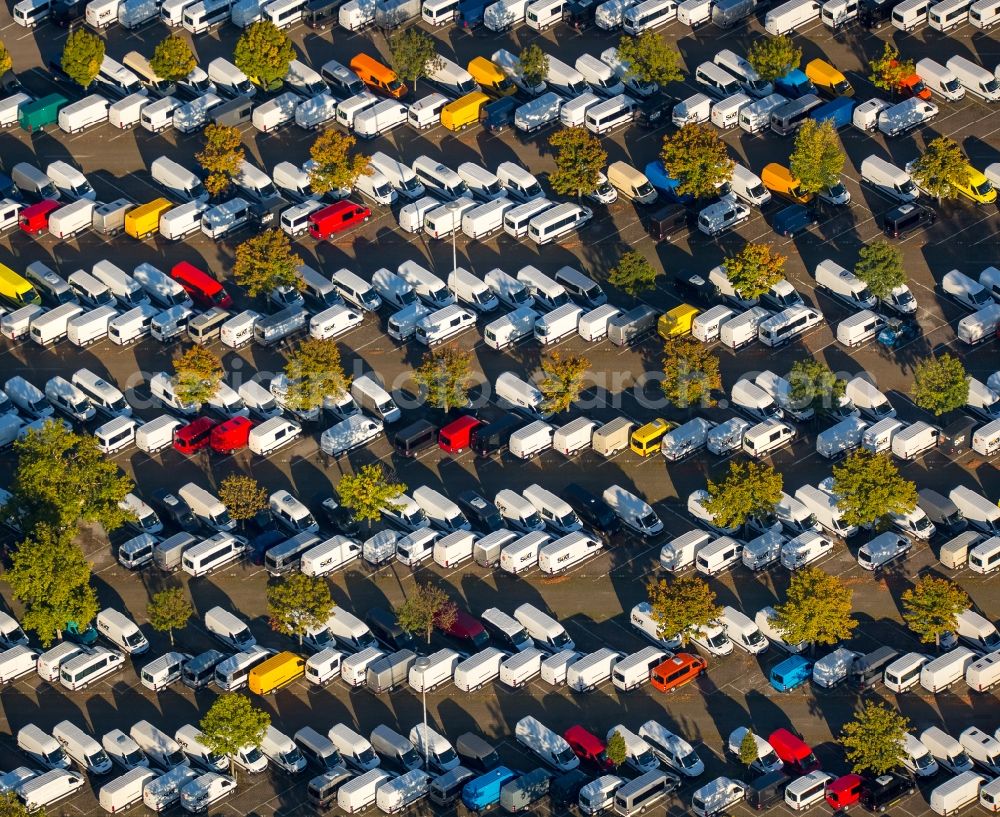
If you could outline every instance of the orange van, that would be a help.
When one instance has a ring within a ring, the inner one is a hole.
[[[392,69],[364,53],[360,53],[350,60],[350,67],[368,87],[377,92],[396,99],[403,99],[408,93],[408,87],[399,80],[396,74]]]
[[[653,669],[650,680],[653,687],[664,692],[673,691],[698,677],[707,667],[707,662],[699,656],[688,653],[678,653]]]

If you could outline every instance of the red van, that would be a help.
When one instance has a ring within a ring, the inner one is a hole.
[[[189,455],[193,454],[209,445],[212,431],[216,425],[215,421],[208,417],[200,417],[192,422],[175,430],[173,437],[173,447],[182,454]]]
[[[820,769],[820,763],[811,749],[799,736],[784,728],[778,728],[768,737],[768,741],[784,764],[786,771],[792,774],[801,776]]]
[[[603,772],[611,770],[614,766],[607,758],[605,742],[580,725],[574,725],[564,732],[563,737],[577,757],[582,763],[586,763]]]
[[[22,209],[19,215],[19,222],[21,230],[31,235],[36,235],[45,231],[48,227],[49,217],[51,213],[62,206],[60,202],[50,199],[46,199]]]
[[[664,692],[668,692],[677,689],[698,677],[707,667],[707,662],[700,656],[688,653],[678,653],[655,667],[651,675],[650,682],[657,689]]]
[[[469,447],[472,430],[481,425],[481,421],[470,415],[466,415],[459,418],[441,428],[438,435],[438,442],[441,449],[450,453],[457,453]]]
[[[453,623],[448,627],[438,627],[441,631],[467,649],[473,651],[480,651],[489,645],[489,637],[480,621],[470,614],[458,608]]]
[[[192,299],[196,305],[202,308],[219,307],[227,309],[232,307],[233,301],[220,282],[188,262],[179,262],[170,270],[170,277],[177,281]]]
[[[254,424],[248,417],[239,416],[223,422],[213,428],[210,435],[210,446],[214,452],[222,454],[230,454],[247,446],[250,431]]]
[[[857,803],[860,799],[863,780],[858,774],[846,774],[828,783],[825,796],[828,803],[834,810],[845,810],[851,805]]]
[[[350,201],[344,200],[323,208],[312,213],[308,219],[308,226],[309,232],[316,240],[324,240],[336,233],[346,229],[358,223],[368,222],[371,212],[369,208]]]

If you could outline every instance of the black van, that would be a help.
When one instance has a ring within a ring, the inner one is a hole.
[[[610,538],[621,530],[621,520],[604,500],[596,496],[576,483],[569,483],[561,492],[561,496],[571,507],[585,524],[606,538]]]
[[[495,532],[503,527],[503,520],[495,504],[489,501],[473,490],[462,491],[455,499],[455,501],[475,529],[487,533]]]
[[[426,420],[419,420],[396,432],[393,439],[393,443],[397,453],[406,457],[415,457],[419,451],[436,444],[437,440],[438,428]]]
[[[389,611],[376,607],[368,610],[365,616],[365,622],[377,640],[391,651],[398,651],[406,649],[416,652],[418,646],[413,636],[405,631],[398,623],[396,617]]]
[[[337,22],[339,8],[345,0],[307,0],[303,10],[302,20],[309,27],[315,30],[324,30]]]
[[[511,96],[506,96],[489,103],[483,107],[481,116],[483,125],[490,133],[498,133],[514,124],[514,112],[522,103]]]
[[[855,660],[851,666],[850,675],[851,684],[860,689],[866,689],[875,686],[882,678],[885,667],[894,661],[900,654],[896,649],[883,645]]]
[[[456,739],[455,748],[463,766],[482,773],[487,772],[499,765],[500,759],[496,749],[481,737],[471,732],[465,732]]]
[[[906,203],[890,210],[882,217],[882,227],[886,235],[892,238],[899,238],[916,229],[932,225],[936,220],[936,213],[928,208],[915,203]]]
[[[916,790],[915,780],[905,774],[894,772],[890,772],[875,778],[863,778],[860,800],[863,807],[872,812],[882,812]]]
[[[488,457],[501,453],[507,449],[510,437],[514,431],[526,425],[528,421],[513,414],[508,414],[491,423],[478,426],[471,431],[470,447],[479,457]]]
[[[764,810],[784,800],[784,790],[791,781],[791,777],[783,771],[779,770],[759,776],[746,784],[746,799],[749,805],[757,810]]]
[[[578,769],[574,769],[556,777],[551,783],[549,793],[552,804],[556,806],[564,806],[577,805],[579,798],[580,790],[592,780],[585,772]]]
[[[211,110],[210,117],[214,125],[234,127],[247,123],[251,121],[254,104],[250,97],[242,95],[227,101]]]

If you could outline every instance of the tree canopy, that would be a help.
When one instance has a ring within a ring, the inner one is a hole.
[[[401,628],[407,632],[424,636],[428,644],[435,626],[445,630],[452,626],[457,615],[457,608],[442,588],[426,583],[417,583],[404,600],[393,609]]]
[[[306,411],[322,407],[327,396],[339,397],[347,393],[350,386],[350,379],[343,370],[339,348],[335,340],[309,337],[301,341],[288,357],[285,368],[288,385],[285,401],[292,409]]]
[[[619,60],[627,66],[626,75],[642,83],[655,83],[661,86],[683,79],[680,56],[676,49],[671,47],[660,33],[652,30],[643,31],[638,37],[623,34],[617,46]]]
[[[692,637],[704,631],[723,612],[716,602],[716,595],[702,579],[690,575],[669,579],[652,580],[647,586],[647,594],[651,609],[649,614],[657,626],[657,637],[662,640],[680,639],[682,645],[686,645]]]
[[[869,526],[882,519],[891,513],[904,514],[913,510],[918,502],[915,483],[902,477],[888,452],[874,453],[865,448],[857,448],[840,463],[833,466],[833,489],[837,497],[837,506],[846,525]]]
[[[278,582],[267,586],[266,591],[267,608],[270,625],[276,631],[288,636],[297,638],[301,647],[305,635],[310,631],[323,625],[329,618],[335,606],[331,596],[327,580],[321,576],[310,576],[298,571],[294,571]]]
[[[269,507],[269,496],[267,490],[252,476],[237,473],[233,473],[226,476],[220,483],[218,491],[220,500],[225,504],[231,518],[239,522],[250,520],[259,513]]]
[[[828,410],[837,407],[846,391],[846,382],[837,376],[823,363],[814,359],[808,358],[793,362],[788,378],[790,385],[790,395],[793,405],[798,409],[810,408],[814,411]]]
[[[174,630],[184,628],[193,615],[193,608],[184,589],[180,587],[162,589],[153,595],[147,605],[146,612],[150,625],[156,630],[162,632],[168,632],[172,647],[174,643]]]
[[[882,55],[869,61],[869,79],[875,87],[894,93],[898,92],[902,87],[904,81],[915,73],[915,65],[911,59],[901,59],[899,50],[890,40],[884,41]]]
[[[331,127],[322,131],[311,146],[310,153],[313,162],[309,170],[310,185],[313,191],[319,194],[325,194],[342,190],[351,190],[360,175],[367,175],[371,173],[370,158],[352,151],[357,141],[353,135],[343,134]]]
[[[525,83],[532,88],[542,83],[545,79],[548,73],[549,60],[547,54],[536,44],[532,43],[522,49],[518,59],[518,67]]]
[[[784,266],[787,258],[773,250],[769,244],[755,243],[746,243],[737,252],[726,259],[724,267],[729,282],[742,298],[753,300],[766,293],[773,286],[784,278]]]
[[[840,739],[853,772],[857,774],[883,775],[903,765],[905,754],[904,747],[910,724],[909,719],[884,703],[867,700],[862,702],[853,720],[844,725]]]
[[[584,127],[570,127],[559,130],[549,138],[549,144],[556,149],[555,162],[556,167],[549,175],[549,183],[557,194],[577,197],[592,193],[596,190],[600,181],[600,174],[607,164],[607,154],[598,138]]]
[[[0,40],[0,75],[1,75],[12,69],[13,63],[12,59],[4,43]]]
[[[792,70],[799,67],[802,59],[802,49],[796,45],[792,39],[786,35],[773,36],[766,36],[757,37],[751,43],[747,53],[747,60],[763,81],[770,82],[784,76]]]
[[[88,88],[98,75],[105,53],[105,43],[100,37],[84,28],[78,28],[69,34],[63,48],[60,64],[63,71],[75,82],[84,88]]]
[[[254,706],[246,696],[233,692],[224,692],[215,700],[199,723],[203,743],[212,752],[229,757],[231,773],[235,774],[234,756],[245,746],[259,746],[271,721],[270,716],[262,710]]]
[[[874,296],[882,300],[888,299],[895,288],[906,285],[907,276],[903,266],[903,257],[901,251],[887,242],[880,240],[861,246],[854,268],[854,274],[868,286]]]
[[[203,132],[205,142],[202,150],[195,154],[195,158],[207,174],[204,184],[210,194],[218,196],[225,192],[230,186],[234,178],[240,173],[245,156],[241,134],[237,128],[223,125],[208,124]]]
[[[336,489],[342,506],[350,510],[355,518],[361,521],[377,522],[381,517],[383,508],[395,506],[395,501],[408,489],[404,483],[394,481],[380,463],[365,464],[354,474],[343,475]]]
[[[911,394],[916,405],[938,416],[963,407],[968,399],[970,379],[961,360],[946,353],[939,356],[927,358],[917,364]]]
[[[609,283],[629,295],[635,297],[655,287],[660,270],[648,261],[643,254],[634,250],[627,252],[620,257],[617,265],[611,269],[608,279]]]
[[[296,56],[295,50],[288,35],[269,20],[260,20],[248,26],[237,42],[234,49],[234,64],[254,82],[268,92],[280,88],[287,73],[291,62]]]
[[[455,343],[431,349],[425,353],[421,364],[414,372],[414,377],[425,395],[428,404],[445,412],[468,405],[469,399],[468,395],[472,382],[472,353]]]
[[[544,398],[543,407],[546,412],[556,414],[567,411],[579,397],[585,385],[585,377],[590,368],[590,362],[585,356],[569,354],[565,355],[558,351],[552,351],[543,357],[540,364],[544,376],[538,387]]]
[[[711,351],[709,346],[688,335],[667,337],[664,347],[663,367],[664,377],[661,386],[667,398],[675,407],[684,408],[696,405],[708,406],[714,403],[711,394],[722,387],[719,357]]]
[[[932,643],[939,648],[942,635],[957,630],[957,616],[970,607],[971,602],[965,591],[958,585],[948,579],[926,574],[917,579],[913,587],[904,591],[901,596],[903,618],[909,628],[918,635],[922,643]]]
[[[786,595],[785,602],[775,607],[776,616],[772,622],[788,643],[808,642],[812,644],[833,645],[850,638],[858,622],[852,615],[853,591],[846,587],[839,578],[826,573],[820,568],[807,566],[793,573]]]
[[[946,136],[939,136],[928,143],[924,152],[915,160],[910,168],[911,175],[918,186],[932,196],[940,200],[957,198],[960,187],[967,187],[970,183],[972,169],[957,142]]]
[[[170,34],[155,46],[153,55],[150,61],[150,66],[156,75],[167,82],[176,82],[185,78],[197,67],[197,61],[193,52],[186,39],[176,34]]]
[[[280,286],[298,289],[302,287],[302,281],[297,272],[304,260],[293,251],[288,234],[283,229],[271,228],[246,239],[237,246],[232,271],[237,284],[245,288],[250,297],[265,295],[275,288]]]
[[[794,149],[790,157],[790,170],[793,176],[799,180],[802,192],[815,194],[839,184],[846,159],[837,131],[830,119],[819,121],[807,118],[796,133]]]
[[[414,91],[418,80],[428,76],[443,65],[434,41],[428,34],[416,27],[398,29],[390,35],[389,41],[391,65],[398,77],[413,83]]]
[[[175,394],[178,400],[184,403],[198,405],[208,402],[217,392],[224,375],[222,360],[210,349],[200,344],[195,344],[174,356],[173,362],[175,374],[173,380]]]
[[[679,182],[676,191],[679,196],[690,195],[697,199],[715,196],[719,187],[731,179],[735,162],[729,157],[727,146],[722,140],[717,129],[706,123],[687,123],[674,133],[664,137],[660,156],[668,175]]]
[[[767,463],[747,462],[731,460],[727,476],[720,484],[708,479],[707,485],[708,497],[703,504],[706,510],[713,515],[715,524],[722,528],[739,527],[754,517],[764,519],[772,515],[781,498],[783,483],[782,475]]]

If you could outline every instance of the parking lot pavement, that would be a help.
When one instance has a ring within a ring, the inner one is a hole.
[[[669,244],[657,244],[645,233],[643,210],[625,201],[595,208],[594,220],[580,235],[541,250],[503,235],[479,242],[456,239],[457,261],[481,274],[498,265],[512,272],[529,262],[550,269],[571,263],[602,281],[625,248],[636,248],[669,274],[682,269],[706,272],[746,240],[768,241],[788,257],[787,277],[828,322],[787,349],[719,349],[724,383],[766,368],[782,373],[798,358],[818,357],[838,372],[868,372],[906,420],[927,419],[907,398],[915,361],[941,346],[962,354],[970,373],[983,378],[998,368],[995,342],[969,351],[954,338],[963,309],[942,299],[935,283],[954,266],[972,274],[996,261],[998,210],[946,203],[934,228],[899,243],[920,309],[921,337],[891,354],[874,345],[846,351],[834,341],[834,326],[847,312],[814,289],[813,268],[828,256],[850,268],[860,245],[879,236],[878,218],[891,204],[857,182],[860,162],[875,151],[903,165],[937,134],[956,138],[978,168],[1000,158],[996,108],[971,99],[941,104],[941,115],[920,132],[889,141],[848,128],[841,134],[848,159],[843,177],[853,201],[795,240],[778,237],[769,226],[775,203],[731,234],[712,240],[696,232]],[[555,491],[572,481],[598,491],[615,482],[643,493],[666,523],[667,533],[653,541],[628,540],[561,577],[546,577],[535,570],[517,577],[469,565],[446,571],[432,564],[414,574],[395,563],[374,573],[357,563],[330,579],[337,603],[355,611],[399,603],[417,580],[435,578],[471,612],[531,602],[552,610],[584,652],[608,645],[626,654],[643,646],[627,618],[657,570],[660,546],[692,526],[683,504],[688,493],[724,473],[728,461],[701,456],[670,465],[624,452],[606,461],[589,451],[569,461],[550,451],[530,463],[427,452],[413,460],[399,459],[385,439],[338,461],[327,461],[311,434],[265,461],[247,456],[183,458],[172,450],[153,457],[132,449],[115,458],[146,494],[193,480],[213,486],[233,471],[250,472],[271,490],[287,487],[309,503],[331,492],[340,475],[370,461],[383,461],[408,485],[430,484],[453,493],[473,486],[488,496],[537,481]],[[707,677],[669,696],[649,689],[623,694],[609,684],[580,696],[535,680],[516,692],[497,686],[459,695],[449,686],[426,696],[430,719],[450,737],[472,728],[498,740],[503,760],[521,769],[535,765],[512,738],[514,722],[531,713],[559,730],[579,721],[600,734],[619,722],[634,728],[651,717],[685,734],[708,764],[707,776],[742,771],[720,754],[729,731],[748,722],[761,734],[790,723],[815,746],[826,770],[846,769],[835,739],[860,699],[851,690],[778,694],[766,681],[766,670],[780,658],[772,650],[758,659],[741,653],[710,659]],[[169,731],[200,718],[215,694],[174,687],[157,695],[142,687],[132,666],[81,694],[69,695],[35,678],[22,679],[0,695],[0,769],[21,765],[12,736],[27,721],[47,727],[67,717],[99,734],[146,717]],[[80,134],[5,132],[0,135],[0,165],[70,158],[92,179],[102,201],[123,194],[142,202],[160,195],[146,168],[160,154],[192,166],[202,137],[95,129]],[[876,578],[857,567],[852,541],[821,564],[851,587],[860,624],[852,646],[862,651],[887,643],[901,650],[922,649],[901,623],[898,596],[926,569],[953,576],[991,619],[1000,615],[993,579],[965,571],[948,573],[934,558],[934,548],[920,543],[901,567]],[[126,270],[145,260],[163,268],[187,259],[227,280],[238,238],[217,244],[200,235],[178,243],[86,236],[65,243],[13,233],[0,239],[0,261],[18,267],[41,258],[65,274],[105,257]],[[153,371],[169,370],[173,350],[147,340],[125,350],[105,343],[82,350],[63,344],[41,351],[30,343],[5,344],[1,376],[25,372],[37,382],[87,366],[122,384],[143,419],[157,415],[145,385]],[[659,369],[661,349],[653,339],[629,350],[574,338],[558,347],[588,356],[594,381],[574,411],[602,420],[622,414],[641,422],[662,414],[680,420],[645,379]],[[323,689],[297,683],[260,702],[289,735],[306,723],[324,729],[338,721],[354,722],[365,735],[382,721],[406,731],[421,718],[421,699],[406,688],[379,697],[337,682]],[[847,73],[861,100],[877,94],[866,78],[866,61],[891,37],[907,56],[945,59],[959,49],[991,66],[1000,59],[994,36],[966,27],[943,37],[927,32],[830,33],[818,22],[795,35],[807,59],[823,55]],[[452,243],[400,232],[392,209],[374,206],[370,222],[332,243],[295,242],[305,261],[328,272],[343,266],[369,273],[413,257],[437,272],[451,270]],[[411,159],[423,152],[448,162],[517,160],[542,177],[554,166],[546,134],[522,141],[509,132],[494,137],[475,129],[453,134],[440,127],[418,132],[404,127],[360,146]],[[523,27],[503,36],[478,36],[449,27],[432,31],[444,53],[464,65],[473,56],[536,42],[567,63],[615,44],[618,36],[556,28],[542,34]],[[187,582],[198,615],[220,602],[247,617],[262,644],[287,649],[295,645],[269,631],[264,603],[265,571],[243,565]],[[377,370],[403,403],[414,393],[408,373],[420,360],[420,350],[395,345],[371,317],[340,342],[349,373]],[[85,539],[102,603],[126,610],[142,623],[149,593],[182,578],[124,571],[101,536]],[[997,727],[996,698],[959,688],[939,696],[909,693],[894,699],[915,729],[938,722],[957,732],[970,722]],[[0,12],[0,33],[26,86],[36,94],[55,90],[43,67],[61,51],[66,33],[47,27],[29,33],[14,25],[6,8]],[[217,812],[259,816],[304,814],[304,782],[268,773],[247,781]],[[901,469],[920,485],[945,490],[962,482],[995,497],[1000,490],[995,464],[967,455],[954,462],[936,452]],[[789,577],[781,569],[753,576],[741,568],[709,580],[722,602],[751,612],[782,598]],[[388,54],[380,33],[309,32],[299,27],[290,33],[300,52],[314,67],[333,57],[346,64],[358,50]],[[664,29],[681,53],[688,73],[723,46],[742,52],[762,30],[756,22],[733,31]],[[314,135],[292,128],[264,136],[244,127],[247,152],[267,170],[280,160],[305,161]],[[814,452],[815,428],[806,428],[801,438],[772,458],[789,488],[823,478],[831,467]],[[477,330],[458,339],[473,351],[486,386],[502,371],[534,372],[541,352],[531,345],[497,353],[484,345]],[[736,130],[723,135],[735,157],[752,169],[789,158],[791,140]],[[665,130],[628,129],[603,138],[611,161],[623,158],[639,168],[657,157]],[[286,349],[247,348],[223,353],[230,384],[281,370]],[[134,49],[148,55],[166,31],[159,23],[138,32],[108,31],[108,53],[117,58]],[[231,54],[237,31],[229,26],[194,41],[200,63]],[[178,635],[179,649],[195,652],[211,644],[203,628],[194,623]],[[94,794],[88,790],[59,806],[64,814],[95,814]],[[913,817],[928,813],[926,785],[893,812]],[[663,280],[642,299],[660,309],[679,302]],[[666,810],[683,815],[697,783],[686,783]],[[146,629],[155,655],[168,648],[165,638]],[[722,401],[704,414],[718,420],[731,414]],[[679,98],[697,90],[686,81],[669,90]],[[241,309],[251,304],[231,287]]]

